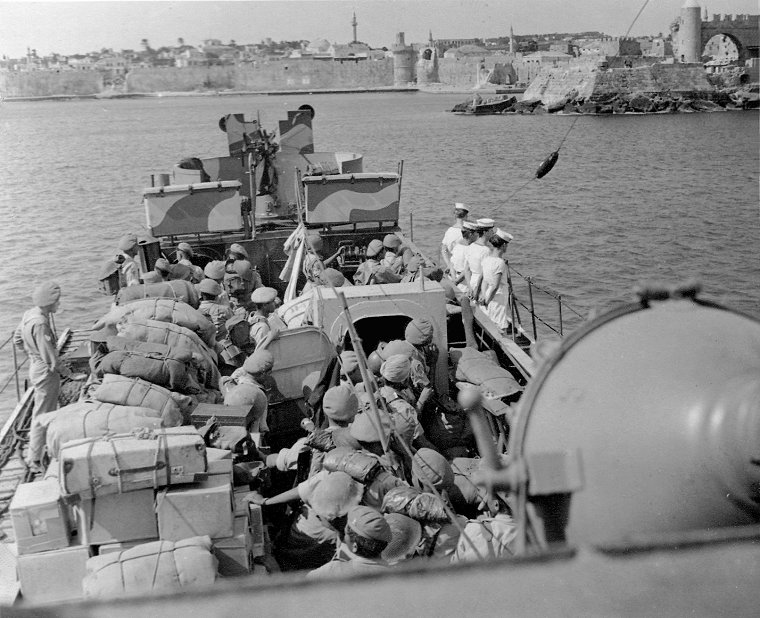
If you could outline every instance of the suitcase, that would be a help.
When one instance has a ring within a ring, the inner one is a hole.
[[[203,426],[211,417],[216,417],[220,426],[238,426],[248,428],[255,419],[255,408],[253,404],[249,405],[229,406],[222,404],[218,404],[200,403],[191,414],[192,423],[197,427]]]
[[[207,470],[205,445],[199,433],[192,427],[175,427],[144,432],[140,437],[128,434],[67,442],[60,449],[59,458],[61,487],[66,494],[80,494],[84,497],[122,493],[147,488],[193,482],[198,474],[204,474]]]

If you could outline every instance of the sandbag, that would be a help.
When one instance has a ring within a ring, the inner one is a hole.
[[[63,444],[59,450],[61,488],[69,494],[79,493],[84,497],[122,493],[148,488],[192,482],[196,481],[196,475],[205,473],[207,469],[205,445],[202,437],[193,427],[176,427],[143,432],[136,435],[121,434],[112,436],[71,441]]]
[[[469,347],[458,349],[450,349],[450,357],[456,365],[456,371],[455,376],[456,380],[470,383],[480,387],[481,391],[488,397],[499,398],[510,396],[522,391],[522,387],[510,373],[476,349]]]
[[[97,322],[94,329],[98,330],[105,326],[115,326],[121,321],[131,317],[139,319],[148,319],[180,325],[194,332],[210,347],[214,348],[216,330],[213,323],[201,312],[182,301],[169,298],[150,298],[133,301],[125,305],[113,306],[110,311]]]
[[[121,322],[116,326],[121,337],[147,342],[166,344],[173,348],[179,348],[186,347],[190,349],[199,368],[199,383],[213,389],[218,390],[221,376],[218,369],[216,353],[211,349],[192,331],[184,327],[170,323],[153,320],[144,320],[130,317],[127,323]]]
[[[81,401],[66,406],[55,411],[35,416],[30,431],[30,455],[37,461],[41,460],[41,448],[43,444],[51,458],[57,457],[61,445],[66,442],[83,438],[97,437],[112,433],[124,433],[140,427],[155,428],[179,426],[182,420],[178,410],[168,419],[162,418],[161,412],[145,407],[116,405],[97,401]]]
[[[155,283],[134,285],[122,288],[115,297],[115,305],[122,305],[130,302],[147,298],[169,298],[179,300],[186,303],[196,309],[199,307],[200,299],[197,289],[189,280],[174,280]]]
[[[103,599],[127,594],[146,593],[157,591],[164,592],[183,589],[198,589],[212,585],[216,579],[218,562],[212,551],[212,542],[208,536],[199,536],[176,541],[156,541],[139,545],[124,551],[105,554],[87,560],[85,576],[82,583],[85,597]]]
[[[108,353],[101,361],[99,370],[103,373],[113,373],[130,377],[138,377],[160,386],[184,393],[197,393],[201,391],[196,379],[190,374],[188,364],[174,358],[167,358],[164,354],[117,351]]]
[[[177,419],[189,418],[192,406],[192,399],[187,395],[182,395],[139,378],[134,378],[113,374],[105,374],[102,383],[92,392],[92,398],[103,403],[110,403],[125,406],[134,406],[150,408],[159,412],[164,422],[164,426],[176,426],[180,424]]]

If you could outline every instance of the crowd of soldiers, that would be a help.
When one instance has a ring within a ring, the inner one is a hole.
[[[282,570],[310,570],[310,577],[326,577],[349,572],[372,572],[409,559],[443,558],[453,561],[510,554],[514,528],[506,502],[484,493],[471,478],[478,466],[474,441],[463,410],[479,405],[479,392],[460,391],[459,405],[433,391],[437,353],[433,324],[423,317],[408,323],[403,339],[384,341],[366,357],[345,349],[337,357],[339,381],[312,382],[303,386],[315,422],[305,438],[264,458],[267,468],[292,482],[295,472],[301,481],[275,494],[276,483],[249,494],[248,499],[263,506],[275,530],[274,557]],[[152,272],[141,272],[137,260],[137,238],[129,233],[119,240],[119,252],[112,264],[123,287],[182,278],[195,283],[200,297],[199,311],[215,326],[225,404],[254,403],[263,410],[251,430],[267,433],[266,402],[259,402],[262,391],[270,401],[276,387],[269,376],[276,361],[269,345],[286,325],[277,317],[278,295],[276,289],[264,286],[244,247],[232,243],[224,261],[209,261],[203,269],[193,264],[193,247],[180,242],[175,263],[159,257]],[[422,277],[441,282],[450,301],[477,301],[491,310],[504,301],[502,292],[503,254],[512,236],[494,227],[493,220],[468,221],[464,204],[455,204],[456,223],[445,234],[441,248],[445,269],[427,263],[393,234],[367,244],[365,258],[353,275],[353,284],[412,282]],[[69,371],[57,356],[47,317],[57,309],[61,292],[58,284],[44,283],[34,290],[34,308],[26,313],[16,333],[16,343],[24,347],[32,360],[29,371],[35,388],[36,414],[56,409],[59,377]],[[321,236],[312,234],[302,267],[307,290],[313,286],[352,286],[338,268],[341,251],[324,257]],[[372,376],[369,382],[362,380],[362,368]]]

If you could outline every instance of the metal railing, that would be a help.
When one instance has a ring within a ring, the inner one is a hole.
[[[524,275],[512,267],[507,260],[507,281],[510,299],[510,308],[512,323],[523,327],[519,308],[522,307],[530,316],[532,336],[534,341],[539,341],[539,324],[560,337],[563,337],[567,321],[564,311],[568,311],[579,321],[583,321],[585,316],[563,299],[562,295],[551,288],[539,285],[533,277]],[[512,274],[516,275],[525,283],[527,295],[527,303],[518,296],[513,285]],[[552,307],[556,308],[556,316],[553,323],[544,311],[550,311]],[[541,293],[544,299],[551,299],[549,306],[536,297],[535,292]],[[518,335],[518,328],[513,328],[511,334],[514,341]]]
[[[19,364],[18,352],[13,342],[13,333],[0,345],[0,354],[4,348],[10,344],[12,352],[12,360],[13,370],[11,374],[0,386],[0,395],[4,392],[12,382],[15,382],[16,397],[19,402],[21,398],[21,385],[19,379],[19,372],[28,361],[28,357],[24,358]]]

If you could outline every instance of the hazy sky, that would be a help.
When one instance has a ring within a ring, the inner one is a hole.
[[[140,49],[140,40],[147,37],[152,47],[175,44],[178,36],[194,46],[209,37],[240,43],[256,43],[268,36],[277,41],[323,38],[336,42],[348,42],[352,39],[351,14],[357,12],[358,38],[374,47],[391,46],[398,31],[406,32],[406,42],[427,41],[429,29],[435,38],[503,37],[513,25],[515,34],[598,30],[614,36],[626,33],[644,0],[323,0],[134,1],[46,2],[0,0],[0,54],[15,57],[24,55],[27,47],[35,48],[41,56],[54,51],[66,54],[87,52],[103,48]],[[651,0],[632,30],[631,35],[655,34],[668,31],[669,25],[678,14],[684,0]],[[700,3],[712,13],[758,13],[758,0],[712,0]]]

